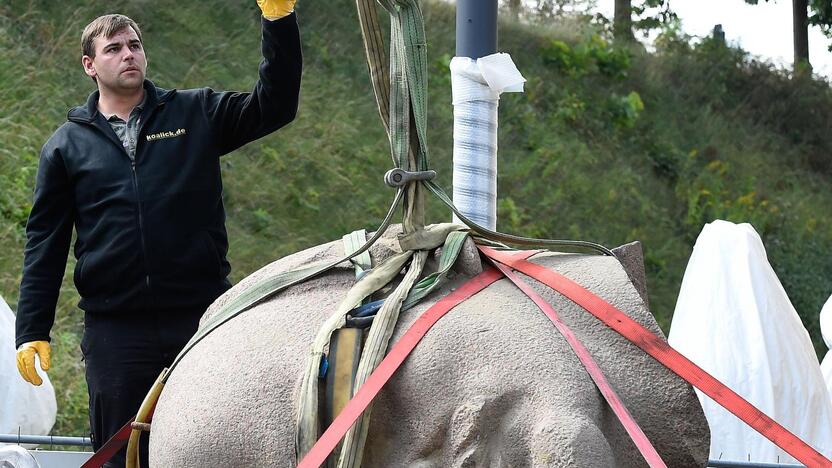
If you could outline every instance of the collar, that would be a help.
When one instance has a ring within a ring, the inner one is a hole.
[[[131,118],[134,113],[141,113],[147,101],[147,96],[148,94],[146,90],[142,99],[139,104],[138,104],[132,109],[129,114]],[[100,108],[99,111],[105,119],[105,120],[110,121],[114,119],[122,120],[115,113],[109,114],[100,111]]]
[[[176,93],[177,89],[165,89],[156,87],[149,79],[144,81],[145,96],[140,106],[144,109],[152,109],[170,100]],[[97,90],[90,94],[85,105],[76,107],[70,110],[67,115],[68,120],[88,123],[93,122],[100,113],[97,106],[99,95],[99,91]]]

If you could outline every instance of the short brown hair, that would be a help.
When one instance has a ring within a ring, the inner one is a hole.
[[[135,21],[126,16],[118,14],[109,14],[98,17],[85,27],[82,34],[81,39],[82,54],[94,58],[95,56],[95,39],[100,36],[108,38],[128,27],[132,28],[136,33],[140,42],[142,42],[142,33]]]

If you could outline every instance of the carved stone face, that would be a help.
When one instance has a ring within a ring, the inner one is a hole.
[[[624,468],[645,466],[642,459],[573,352],[548,319],[508,281],[498,281],[451,310],[426,335],[374,401],[362,466],[516,466],[616,466]],[[294,286],[225,323],[203,339],[184,357],[169,379],[156,407],[150,439],[151,466],[294,466],[297,398],[312,344],[322,324],[331,316],[356,280],[352,268],[337,268],[308,282]],[[686,468],[706,465],[710,435],[700,404],[691,387],[565,297],[536,286],[597,360],[609,380],[669,466]],[[618,259],[604,255],[542,254],[533,261],[568,276],[626,312],[655,333],[662,333]],[[251,284],[266,277],[314,263],[333,261],[344,254],[341,240],[287,256],[250,275],[217,300],[202,319],[206,320]],[[475,247],[470,243],[447,281],[421,303],[401,313],[390,343],[395,343],[429,306],[466,281],[481,268]],[[383,236],[370,251],[375,267],[401,250],[394,229]],[[425,275],[437,266],[428,264]]]

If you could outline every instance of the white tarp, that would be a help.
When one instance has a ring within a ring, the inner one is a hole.
[[[822,362],[821,367],[822,372],[830,397],[832,397],[832,297],[831,295],[824,305],[821,311],[819,320],[822,335],[828,349],[831,349],[826,354]]]
[[[44,383],[37,388],[21,378],[16,365],[16,358],[14,320],[14,314],[4,300],[0,296],[0,433],[7,434],[47,435],[55,422],[57,407],[54,389],[46,373],[40,371],[39,362],[36,364]]]
[[[40,468],[40,466],[32,454],[22,447],[14,445],[8,445],[4,446],[0,445],[0,468]]]
[[[832,456],[832,406],[810,338],[768,260],[760,237],[751,225],[731,223],[719,220],[705,226],[696,242],[684,276],[668,339],[672,346],[775,420],[828,457]],[[796,463],[794,459],[709,398],[697,391],[711,430],[711,459],[776,463]]]

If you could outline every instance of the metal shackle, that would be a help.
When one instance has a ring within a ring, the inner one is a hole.
[[[398,168],[389,170],[385,173],[384,180],[385,184],[391,187],[398,187],[406,185],[406,184],[414,181],[431,180],[436,176],[436,172],[432,170],[425,171],[411,172]]]

